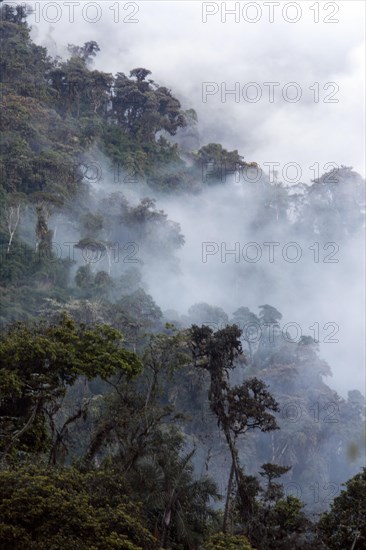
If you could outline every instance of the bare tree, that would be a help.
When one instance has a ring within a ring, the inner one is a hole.
[[[21,205],[19,201],[17,204],[8,206],[6,210],[6,219],[7,227],[9,234],[9,238],[7,250],[8,255],[10,253],[11,247],[15,233],[19,224],[20,218]]]

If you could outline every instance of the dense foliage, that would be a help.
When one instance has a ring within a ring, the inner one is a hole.
[[[305,335],[297,342],[284,338],[279,326],[282,314],[270,304],[260,305],[258,315],[242,302],[232,314],[205,302],[193,304],[186,315],[162,311],[147,291],[141,267],[161,265],[162,280],[180,269],[174,253],[185,243],[180,227],[147,195],[133,201],[128,191],[138,186],[155,196],[198,197],[204,188],[210,192],[234,174],[247,175],[260,167],[217,143],[198,146],[197,115],[193,109],[184,110],[170,89],[151,80],[150,71],[141,67],[114,75],[94,69],[93,62],[100,48],[96,42],[69,46],[69,59],[51,58],[46,50],[31,41],[26,8],[2,5],[0,23],[1,136],[0,157],[0,300],[0,547],[6,549],[103,549],[146,550],[162,548],[181,550],[240,549],[244,550],[361,549],[365,547],[365,470],[360,473],[363,462],[364,396],[352,389],[344,400],[324,382],[331,373],[329,365],[319,357],[317,340]],[[363,179],[350,168],[342,166],[334,183],[331,172],[294,191],[266,178],[246,187],[248,204],[256,204],[257,215],[251,222],[256,232],[274,227],[276,235],[288,229],[296,237],[305,228],[318,240],[351,238],[362,226]],[[103,167],[107,190],[101,190],[91,166]],[[66,256],[55,238],[60,233],[73,241]],[[262,336],[254,339],[248,327],[259,327]],[[260,270],[246,280],[248,293]],[[347,481],[346,490],[336,497],[340,483]]]

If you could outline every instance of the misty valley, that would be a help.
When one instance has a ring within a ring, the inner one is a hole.
[[[331,162],[323,173],[319,164],[310,167],[315,178],[286,181],[271,162],[270,170],[203,133],[195,105],[180,97],[180,91],[158,84],[149,68],[127,67],[120,52],[121,73],[104,72],[96,68],[103,48],[94,40],[68,45],[65,57],[54,55],[34,38],[30,21],[35,14],[28,6],[0,3],[1,146],[0,151],[0,548],[46,550],[220,550],[361,550],[366,548],[366,470],[365,466],[364,309],[365,178],[350,166]],[[205,102],[220,91],[217,83],[205,82]],[[216,16],[216,3],[206,3],[205,19]],[[136,16],[135,2],[121,16],[129,18]]]

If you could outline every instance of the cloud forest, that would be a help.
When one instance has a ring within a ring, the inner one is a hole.
[[[313,178],[288,185],[274,164],[269,171],[245,151],[228,146],[225,136],[201,126],[198,107],[177,84],[160,83],[150,66],[128,66],[119,52],[120,71],[100,70],[101,42],[73,36],[63,56],[38,43],[33,30],[34,14],[30,6],[0,3],[1,146],[0,151],[0,547],[5,550],[159,550],[363,550],[366,546],[365,393],[362,382],[365,180],[351,165],[314,166]],[[219,92],[206,84],[206,99]]]

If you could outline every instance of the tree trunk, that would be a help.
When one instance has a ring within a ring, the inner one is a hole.
[[[354,550],[356,543],[359,537],[359,533],[357,533],[353,541],[352,545],[351,550]]]
[[[163,522],[163,529],[161,539],[161,548],[166,550],[167,546],[169,537],[170,526],[170,522],[171,510],[168,511],[169,517],[166,515],[167,511],[165,512]]]
[[[0,456],[0,461],[4,460],[6,456],[15,442],[28,430],[33,423],[39,410],[41,403],[42,398],[38,397],[32,412],[28,420],[24,426],[14,434],[10,441],[6,446],[4,450]]]
[[[245,512],[245,517],[249,517],[251,511],[249,507],[248,496],[245,491],[244,483],[243,472],[240,466],[238,458],[238,452],[234,442],[233,442],[230,431],[228,427],[223,426],[223,428],[229,448],[231,453],[232,459],[232,466],[234,471],[235,479],[237,485],[238,493],[243,509]]]
[[[19,205],[13,207],[13,206],[10,207],[8,212],[7,213],[7,218],[9,235],[9,239],[8,243],[7,252],[9,255],[14,235],[15,234],[20,218],[20,204],[17,204]],[[15,215],[15,220],[14,217],[14,213]]]
[[[231,511],[231,497],[233,485],[234,473],[234,463],[232,460],[230,471],[228,483],[226,499],[223,524],[223,533],[226,534],[229,532],[229,523]]]

